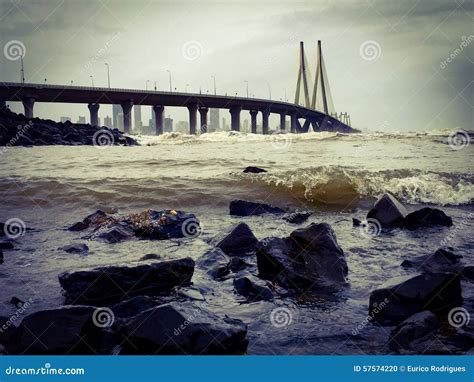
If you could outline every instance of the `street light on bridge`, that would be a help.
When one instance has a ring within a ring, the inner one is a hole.
[[[110,88],[110,70],[109,65],[108,63],[104,63],[104,64],[107,68],[107,72],[108,84],[108,88]]]
[[[154,81],[154,91],[158,90],[157,89],[157,81]]]
[[[93,76],[91,75],[89,76],[91,80],[92,87],[94,87],[94,83]]]
[[[169,75],[169,87],[171,93],[172,91],[172,83],[171,76],[171,72],[172,71],[168,70],[167,71]]]
[[[216,95],[216,79],[214,75],[210,76],[213,78],[214,88],[214,95]]]

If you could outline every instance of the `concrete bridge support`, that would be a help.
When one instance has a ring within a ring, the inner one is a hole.
[[[264,135],[267,135],[269,132],[269,122],[270,110],[266,109],[264,110],[262,110],[262,131]]]
[[[163,134],[164,116],[164,106],[158,105],[156,105],[152,107],[152,108],[155,118],[155,127],[156,135],[161,135]]]
[[[199,107],[200,119],[200,133],[203,134],[208,132],[208,124],[207,117],[209,109],[205,107],[201,107],[200,109]]]
[[[22,100],[22,101],[24,109],[24,115],[28,118],[33,118],[33,112],[34,104],[35,100],[32,98],[26,98]]]
[[[123,112],[123,124],[124,132],[126,133],[130,133],[131,131],[131,123],[132,125],[131,118],[131,111],[133,106],[133,102],[132,100],[128,100],[121,103],[121,105]]]
[[[236,131],[240,131],[240,115],[241,109],[240,107],[236,107],[229,110],[231,115],[231,130]]]
[[[256,134],[257,132],[257,119],[258,111],[256,110],[252,110],[250,111],[251,121],[251,132],[252,134]]]
[[[294,112],[290,114],[290,132],[292,133],[296,133],[297,131],[297,116],[296,112]]]
[[[5,111],[7,110],[7,106],[6,101],[0,101],[0,111]]]
[[[97,126],[99,125],[98,118],[98,112],[100,105],[97,103],[91,103],[87,105],[90,112],[90,124],[93,126]]]
[[[283,133],[286,129],[286,113],[281,113],[280,116],[280,129]]]
[[[189,131],[191,135],[195,135],[196,133],[197,115],[198,105],[196,104],[191,104],[187,105],[189,112]]]

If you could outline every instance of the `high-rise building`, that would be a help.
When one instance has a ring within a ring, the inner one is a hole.
[[[112,105],[112,111],[113,127],[118,128],[120,129],[120,125],[122,125],[123,128],[123,113],[121,105]]]
[[[84,124],[88,123],[86,121],[86,117],[84,116],[79,116],[78,119],[77,123],[80,124]]]
[[[141,105],[134,105],[134,128],[137,133],[141,132],[142,128],[141,109]]]
[[[112,118],[108,116],[107,115],[104,119],[104,126],[109,127],[107,128],[112,128],[113,126],[112,122]]]
[[[164,119],[164,132],[172,132],[173,130],[173,119],[169,117]]]
[[[220,129],[219,121],[220,117],[220,109],[211,108],[210,111],[210,116],[208,132],[212,132],[216,131]]]
[[[60,122],[63,123],[67,121],[71,121],[71,118],[66,116],[62,116],[61,118],[60,116]]]

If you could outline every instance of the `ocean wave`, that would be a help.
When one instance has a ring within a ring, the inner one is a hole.
[[[359,199],[377,198],[386,192],[390,192],[405,202],[411,204],[461,205],[473,203],[474,197],[474,191],[473,176],[468,174],[453,174],[429,172],[417,170],[390,170],[373,172],[338,166],[323,166],[321,167],[300,169],[293,171],[285,171],[277,173],[271,173],[253,174],[249,176],[240,175],[252,183],[256,183],[279,192],[287,192],[299,199],[303,199],[314,204],[339,205],[345,204],[350,205]]]

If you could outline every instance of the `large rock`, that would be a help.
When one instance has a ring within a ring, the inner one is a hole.
[[[88,252],[89,251],[89,247],[86,244],[82,243],[75,243],[77,244],[72,244],[68,245],[58,248],[60,250],[64,251],[68,253],[77,254],[84,254]]]
[[[13,333],[15,332],[16,328],[11,317],[6,317],[0,316],[0,344],[4,345],[8,343]]]
[[[305,228],[298,229],[292,232],[288,238],[270,238],[262,240],[259,244],[257,250],[257,263],[260,276],[270,280],[279,282],[288,287],[300,287],[304,290],[309,288],[324,287],[332,287],[345,283],[348,269],[343,250],[338,245],[335,233],[329,225],[325,223],[317,224],[313,223]]]
[[[194,269],[194,261],[190,258],[167,261],[156,263],[139,265],[134,267],[118,266],[112,266],[90,270],[74,272],[67,272],[59,275],[59,281],[65,293],[66,303],[73,304],[107,305],[119,302],[132,296],[143,295],[153,296],[168,292],[175,287],[188,284],[192,277]]]
[[[134,231],[130,228],[124,225],[120,224],[117,224],[95,232],[93,235],[95,238],[99,238],[105,241],[110,244],[117,243],[131,239],[135,235]]]
[[[444,226],[448,227],[453,225],[452,218],[448,216],[442,211],[438,209],[426,207],[408,214],[404,219],[402,224],[405,229],[411,230],[415,230],[419,228],[434,226]]]
[[[245,276],[234,278],[234,284],[235,290],[241,295],[245,297],[250,301],[269,300],[273,299],[273,294],[272,290],[268,287],[266,282],[263,281],[254,276],[250,275],[245,275]]]
[[[64,306],[59,308],[36,312],[25,317],[11,338],[10,343],[7,347],[8,351],[12,354],[27,354],[32,355],[53,354],[57,355],[72,354],[94,354],[99,350],[102,329],[93,323],[93,316],[96,309],[89,306]]]
[[[251,216],[264,214],[268,213],[275,214],[284,213],[284,211],[280,208],[269,205],[268,204],[251,202],[243,200],[234,200],[230,202],[229,211],[230,215],[237,216]]]
[[[105,212],[101,210],[97,210],[97,211],[87,216],[80,222],[78,222],[69,227],[68,230],[73,231],[81,231],[86,229],[90,227],[97,227],[102,225],[110,221],[110,217]]]
[[[245,173],[263,173],[267,172],[266,170],[258,167],[252,166],[248,166],[242,171]]]
[[[239,320],[223,317],[219,317],[202,306],[189,302],[187,303],[172,303],[159,306],[146,311],[132,318],[122,327],[121,331],[125,337],[123,354],[191,354],[195,355],[212,354],[240,354],[246,351],[247,343],[246,338],[247,326]]]
[[[196,261],[196,265],[203,270],[209,275],[213,278],[220,278],[226,276],[230,271],[230,259],[220,248],[216,248],[209,251],[204,254]]]
[[[410,344],[415,340],[423,337],[429,333],[435,330],[439,327],[439,322],[435,315],[429,311],[422,311],[411,316],[398,325],[390,334],[389,347],[391,350],[398,351],[405,349],[410,349]]]
[[[247,224],[243,223],[238,224],[230,227],[221,234],[213,239],[213,244],[224,251],[228,256],[243,256],[252,254],[255,250],[258,240],[253,233]]]
[[[444,249],[440,248],[434,254],[420,256],[413,259],[403,261],[401,266],[407,268],[414,268],[421,271],[426,272],[432,273],[441,272],[448,272],[452,273],[461,271],[463,266],[460,263],[461,255],[457,255]]]
[[[379,288],[373,291],[370,296],[369,309],[369,315],[373,317],[375,321],[384,324],[399,323],[414,314],[425,310],[429,310],[435,313],[446,313],[454,307],[461,306],[462,302],[462,294],[459,275],[447,273],[431,273],[429,274],[420,274],[413,276],[405,276],[392,278]],[[384,307],[378,310],[379,305]]]
[[[392,195],[388,193],[386,193],[376,202],[373,208],[369,211],[367,215],[367,219],[375,219],[379,222],[382,227],[387,228],[395,227],[400,225],[405,217],[408,213],[407,209]]]

